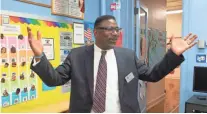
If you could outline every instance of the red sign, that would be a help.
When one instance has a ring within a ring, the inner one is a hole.
[[[110,6],[110,9],[113,10],[111,11],[116,10],[116,3],[112,3]]]
[[[121,47],[122,47],[122,43],[123,39],[122,41],[123,37],[123,32],[120,32],[119,38],[117,39],[116,46]]]
[[[110,6],[111,11],[120,9],[121,8],[121,4],[117,2],[116,3],[112,3]]]

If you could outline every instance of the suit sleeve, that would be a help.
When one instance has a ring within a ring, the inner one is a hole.
[[[169,50],[161,61],[153,66],[154,67],[149,67],[142,61],[137,59],[136,55],[135,53],[135,57],[136,65],[139,77],[140,80],[152,82],[156,82],[162,79],[163,78],[174,69],[181,64],[184,60],[184,59],[183,55],[178,56],[171,50]]]
[[[41,79],[47,86],[57,86],[62,85],[69,81],[71,78],[71,70],[70,53],[64,61],[63,64],[59,65],[55,70],[48,60],[45,55],[44,53],[44,55],[41,59],[39,63],[34,66],[32,65],[34,61],[34,58],[33,60],[30,66],[30,67]]]

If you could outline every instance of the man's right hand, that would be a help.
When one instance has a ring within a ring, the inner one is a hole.
[[[38,30],[37,33],[37,41],[36,38],[35,40],[31,31],[31,28],[27,27],[28,37],[28,41],[32,50],[34,54],[34,56],[40,56],[43,52],[43,46],[41,40],[41,34]],[[36,59],[37,62],[41,60],[40,59]]]

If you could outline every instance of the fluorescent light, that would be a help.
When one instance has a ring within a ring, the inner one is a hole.
[[[184,12],[181,10],[175,10],[173,11],[167,11],[166,14],[176,14]]]
[[[145,13],[141,13],[140,16],[145,16]]]
[[[174,10],[172,11],[168,11],[166,12],[167,16],[169,14],[176,14],[184,12],[181,10]],[[140,17],[145,16],[145,13],[141,13],[140,16]]]

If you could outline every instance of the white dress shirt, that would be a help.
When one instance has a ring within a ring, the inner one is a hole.
[[[119,113],[121,112],[120,107],[119,95],[118,82],[118,74],[117,63],[114,51],[114,49],[109,49],[111,50],[106,50],[107,52],[105,56],[105,57],[107,64],[107,74],[106,95],[105,112],[106,113]],[[101,56],[101,51],[102,51],[98,46],[94,45],[94,94],[95,92],[95,87],[96,83],[97,75],[99,64],[99,63]]]

